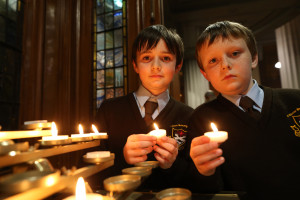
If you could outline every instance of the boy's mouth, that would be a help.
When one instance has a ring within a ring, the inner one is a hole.
[[[229,74],[230,75],[226,75],[223,79],[224,80],[230,79],[236,77],[235,75]]]
[[[154,78],[160,78],[164,76],[160,75],[152,75],[149,77]]]

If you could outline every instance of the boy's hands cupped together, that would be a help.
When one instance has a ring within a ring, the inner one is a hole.
[[[164,169],[170,168],[176,159],[176,158],[178,154],[178,145],[175,139],[164,136],[158,139],[157,140],[157,146],[156,144],[153,148],[153,150],[157,152],[154,155],[157,160],[158,162],[159,160],[159,166]]]
[[[128,164],[132,164],[133,165],[137,163],[142,162],[147,160],[147,154],[153,151],[153,147],[156,143],[156,138],[155,136],[151,136],[144,134],[132,134],[134,135],[130,135],[127,139],[127,141],[123,149],[124,158]]]

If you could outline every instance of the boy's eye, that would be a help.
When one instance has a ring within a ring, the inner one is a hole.
[[[237,56],[241,53],[238,51],[236,51],[232,53],[232,56]]]
[[[145,61],[149,61],[150,59],[150,57],[149,56],[146,56],[142,57],[142,60]]]
[[[217,59],[216,61],[216,58],[214,58],[210,60],[209,63],[210,64],[216,63]]]
[[[163,56],[163,61],[168,61],[166,62],[171,61],[171,58],[167,56],[165,56],[164,58]]]

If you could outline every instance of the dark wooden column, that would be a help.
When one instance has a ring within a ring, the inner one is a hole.
[[[78,130],[77,126],[81,122],[86,128],[90,128],[92,117],[92,76],[92,57],[93,53],[92,44],[92,26],[93,6],[92,1],[78,0],[26,0],[24,14],[23,57],[21,81],[20,112],[20,125],[25,121],[43,119],[56,122],[60,132],[66,133],[70,133]]]

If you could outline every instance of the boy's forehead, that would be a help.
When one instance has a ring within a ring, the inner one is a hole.
[[[148,40],[143,46],[142,44],[141,48],[139,52],[142,53],[144,53],[152,50],[158,47],[158,45],[160,49],[164,50],[164,52],[169,53],[170,53],[170,51],[167,46],[165,41],[162,39],[161,39],[156,43],[158,44],[152,43],[154,44],[149,44]]]

